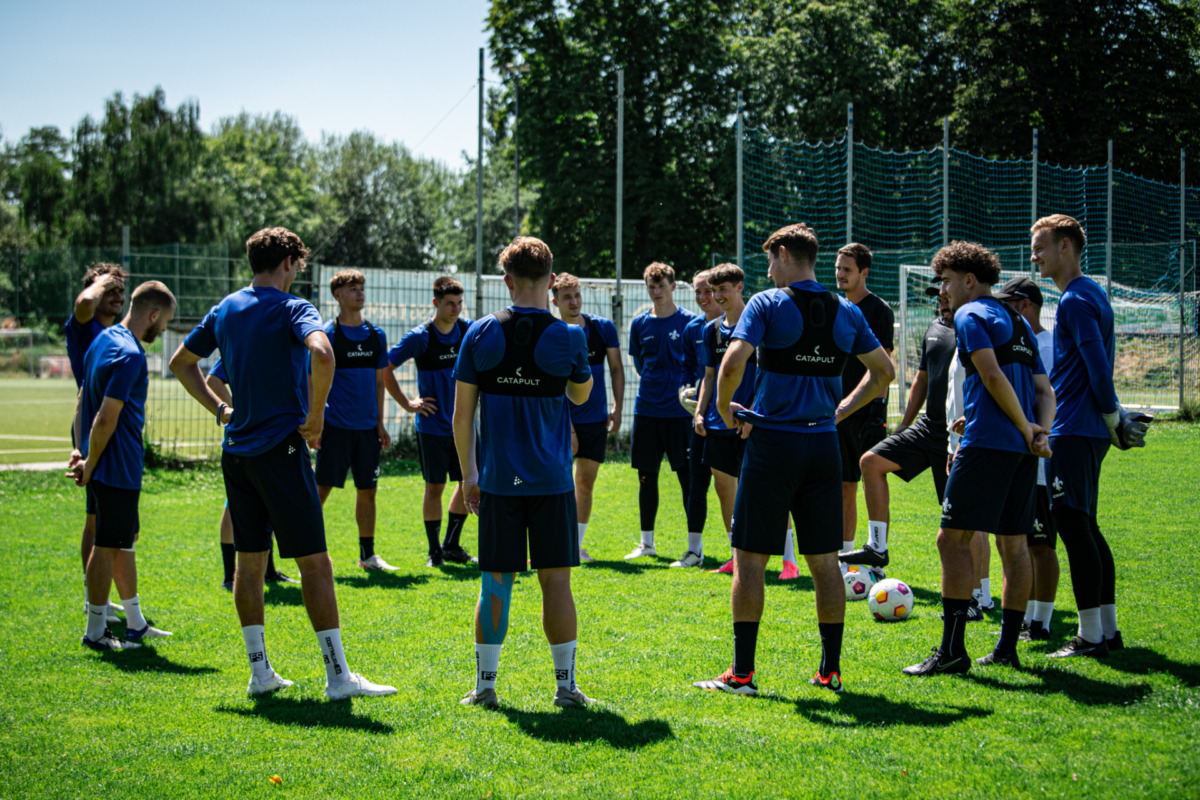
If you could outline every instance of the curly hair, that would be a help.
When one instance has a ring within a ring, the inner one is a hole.
[[[283,227],[272,227],[263,229],[253,234],[246,242],[247,255],[254,273],[258,274],[275,270],[285,259],[290,257],[299,262],[300,269],[303,270],[303,261],[308,257],[308,250],[296,234]]]
[[[932,261],[932,269],[940,277],[945,269],[961,274],[973,273],[977,280],[988,285],[994,285],[999,281],[1001,269],[1000,261],[997,255],[982,245],[974,242],[956,240],[939,249]]]

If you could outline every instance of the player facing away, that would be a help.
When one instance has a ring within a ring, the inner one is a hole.
[[[1108,298],[1096,282],[1082,274],[1080,261],[1087,239],[1078,221],[1064,214],[1041,218],[1032,226],[1031,257],[1043,277],[1053,280],[1061,295],[1055,319],[1053,384],[1058,406],[1051,437],[1052,454],[1047,475],[1051,488],[1051,505],[1059,535],[1067,551],[1079,622],[1078,634],[1052,657],[1088,656],[1101,657],[1124,646],[1116,620],[1114,558],[1097,520],[1100,468],[1111,443],[1122,450],[1143,446],[1150,416],[1129,414],[1120,406],[1113,383],[1115,344],[1113,314]]]
[[[577,515],[571,475],[570,423],[565,402],[584,404],[594,387],[585,331],[554,318],[546,309],[547,294],[554,282],[551,251],[543,241],[532,237],[517,237],[499,255],[512,305],[473,323],[464,339],[455,369],[456,393],[453,422],[467,507],[479,517],[479,565],[483,580],[475,615],[476,680],[461,703],[497,707],[496,682],[501,645],[505,639],[515,572],[526,570],[526,553],[542,591],[542,624],[550,647],[557,685],[553,702],[557,706],[581,706],[591,702],[575,684],[577,619],[570,583],[570,569],[579,565]],[[474,415],[480,409],[479,447],[477,451]]]
[[[675,304],[673,298],[676,282],[673,267],[655,261],[644,269],[644,280],[653,308],[633,318],[631,322],[629,352],[640,379],[635,402],[633,429],[631,439],[631,466],[639,472],[640,543],[624,558],[628,559],[657,555],[654,537],[659,500],[658,475],[664,454],[679,482],[686,515],[690,485],[688,444],[691,434],[691,415],[679,403],[680,388],[692,382],[694,375],[688,375],[685,366],[685,328],[698,316]]]
[[[334,488],[343,488],[348,471],[352,473],[356,491],[355,516],[359,534],[359,566],[365,570],[397,570],[375,553],[376,499],[381,449],[390,446],[390,438],[384,423],[385,377],[388,371],[386,332],[365,319],[365,277],[359,270],[338,271],[330,280],[330,290],[339,306],[339,314],[325,325],[325,332],[333,347],[335,370],[326,405],[326,424],[320,439],[316,460],[316,481],[322,506]]]
[[[754,660],[764,601],[764,569],[771,555],[782,555],[789,514],[795,522],[795,549],[804,556],[813,581],[823,657],[810,683],[841,692],[840,662],[846,597],[837,557],[842,535],[841,470],[837,423],[878,395],[894,376],[893,365],[856,306],[816,283],[814,269],[818,248],[816,233],[805,224],[793,224],[775,231],[762,246],[769,259],[768,275],[778,288],[752,296],[734,330],[717,375],[717,407],[725,426],[747,440],[734,507],[732,540],[734,569],[731,597],[734,638],[734,662],[721,676],[693,684],[701,688],[748,695],[757,695]],[[863,362],[870,377],[843,400],[840,377],[846,360],[854,356]],[[749,408],[733,401],[754,350],[758,348],[753,403]]]
[[[1048,461],[1039,458],[1033,526],[1027,535],[1032,571],[1032,588],[1025,619],[1025,628],[1020,636],[1023,641],[1050,639],[1050,623],[1053,612],[1060,572],[1056,549],[1057,530],[1050,507],[1050,497],[1046,474]],[[1040,316],[1044,302],[1041,290],[1033,280],[1025,275],[1008,280],[994,296],[1002,301],[1026,320],[1034,333],[1043,365],[1049,374],[1053,374],[1053,332],[1042,328]]]
[[[932,262],[954,315],[959,356],[965,370],[964,387],[965,429],[948,477],[938,538],[943,602],[943,640],[923,662],[904,668],[904,673],[918,676],[966,672],[972,664],[965,647],[964,632],[975,574],[970,543],[976,531],[995,534],[1003,568],[1001,637],[992,652],[978,660],[980,664],[1000,664],[1020,668],[1016,649],[1032,580],[1026,533],[1032,529],[1038,456],[1049,456],[1047,435],[1054,416],[1054,394],[1041,362],[1032,330],[1022,317],[991,295],[1000,274],[1000,258],[977,243],[956,241],[940,249]]]
[[[125,289],[126,272],[118,265],[100,262],[89,267],[83,278],[83,289],[76,298],[73,312],[64,325],[65,340],[68,357],[78,390],[82,385],[85,373],[84,358],[89,346],[99,333],[116,322],[120,315],[126,298]],[[81,537],[81,556],[84,574],[85,614],[89,595],[86,582],[86,573],[95,535],[95,508],[92,496],[89,492],[85,500],[85,522]],[[118,553],[114,569],[114,581],[120,594],[130,592],[136,585],[135,565],[132,553]],[[110,602],[106,617],[110,623],[120,622],[116,612],[122,610],[120,606]],[[81,458],[76,454],[82,446],[72,425],[73,458]]]
[[[955,336],[952,317],[947,300],[939,297],[939,288],[930,285],[925,292],[935,298],[938,312],[924,334],[918,370],[911,388],[903,418],[897,431],[863,455],[859,462],[869,522],[869,540],[863,548],[841,553],[838,558],[844,563],[883,567],[889,564],[887,538],[890,521],[890,497],[887,475],[894,472],[907,483],[930,468],[939,505],[943,502],[947,471],[948,432],[945,415],[949,370],[955,355]]]
[[[863,455],[886,437],[887,397],[888,387],[884,386],[880,395],[838,424],[838,434],[842,460],[843,532],[842,553],[853,551],[858,518],[857,505],[857,487],[862,478],[859,461]],[[850,243],[839,249],[835,265],[837,285],[847,299],[859,308],[876,337],[890,357],[893,351],[894,335],[894,314],[886,302],[868,290],[866,286],[873,255],[869,248],[860,243]],[[847,398],[866,377],[866,369],[858,359],[848,359],[842,379],[843,396]],[[886,540],[880,541],[880,528],[876,527],[872,540],[886,549]]]
[[[373,684],[349,669],[345,658],[331,563],[326,548],[322,508],[306,442],[317,442],[324,430],[324,414],[335,367],[334,354],[316,310],[309,302],[286,293],[303,267],[308,251],[297,235],[282,227],[261,229],[247,240],[247,253],[254,275],[251,285],[227,296],[206,315],[175,352],[169,366],[189,394],[227,426],[223,444],[222,467],[238,559],[234,582],[234,597],[251,672],[247,693],[259,696],[293,684],[275,673],[265,648],[263,577],[273,528],[281,557],[297,559],[304,600],[326,667],[325,697],[336,700],[357,696],[393,694],[394,687]],[[228,407],[207,387],[198,362],[219,348],[232,388],[234,407]],[[311,353],[311,376],[306,381],[306,364]]]
[[[391,367],[386,376],[386,389],[404,410],[415,415],[415,425],[421,466],[425,484],[422,509],[428,544],[428,567],[440,567],[445,559],[457,563],[472,563],[476,560],[461,546],[460,537],[468,512],[462,496],[462,480],[452,426],[455,393],[453,371],[461,343],[470,321],[461,317],[464,291],[461,282],[449,276],[441,276],[433,282],[433,317],[406,333],[387,355]],[[394,369],[410,359],[414,360],[417,373],[418,397],[409,400],[394,378]],[[449,503],[446,537],[441,541],[442,497],[448,479],[457,482]]]
[[[605,461],[607,436],[618,432],[622,416],[625,382],[624,366],[620,355],[618,334],[611,320],[582,313],[582,290],[578,278],[568,273],[560,273],[555,276],[552,301],[558,309],[562,320],[583,329],[587,338],[589,363],[593,381],[593,389],[587,401],[581,405],[567,408],[571,421],[572,447],[575,459],[574,487],[578,518],[579,557],[581,562],[595,561],[584,547],[584,540],[592,509],[594,487],[600,465]],[[612,382],[613,402],[611,410],[607,407],[605,375],[606,367]]]
[[[153,343],[175,314],[176,300],[166,286],[156,280],[139,285],[133,294],[130,311],[121,322],[98,332],[84,358],[83,381],[76,417],[76,433],[82,459],[73,457],[69,469],[77,484],[85,487],[95,510],[95,538],[87,568],[89,603],[83,646],[99,651],[137,648],[143,640],[168,637],[172,634],[149,625],[144,616],[137,591],[135,565],[125,576],[133,581],[128,594],[122,590],[127,642],[116,638],[107,627],[110,587],[119,553],[133,563],[135,542],[141,529],[138,510],[144,463],[143,433],[149,373],[142,343]]]

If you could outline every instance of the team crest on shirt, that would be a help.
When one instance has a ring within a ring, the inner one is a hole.
[[[1063,490],[1064,486],[1063,482],[1060,478],[1056,476],[1053,482],[1053,488],[1056,494],[1061,494]]]
[[[673,340],[678,340],[681,336],[677,330],[672,330],[669,334],[669,338]]]
[[[952,505],[948,497],[943,501],[943,514],[948,516],[952,508]]]

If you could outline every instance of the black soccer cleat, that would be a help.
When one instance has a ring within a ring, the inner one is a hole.
[[[1092,643],[1084,639],[1080,636],[1076,636],[1062,648],[1048,656],[1052,658],[1062,658],[1080,656],[1084,657],[1099,658],[1107,657],[1110,651],[1106,642]]]
[[[478,559],[470,555],[465,549],[458,545],[451,545],[442,547],[442,556],[445,561],[462,564],[477,563]]]
[[[982,657],[975,661],[982,666],[999,665],[1012,667],[1014,669],[1020,669],[1020,664],[1018,656],[1015,650],[1003,654],[995,650]]]
[[[295,584],[301,583],[296,579],[292,578],[281,571],[276,570],[276,571],[265,574],[264,578],[265,582],[272,583]]]
[[[971,659],[965,652],[961,655],[953,657],[946,656],[939,648],[933,648],[930,656],[920,663],[905,668],[901,671],[906,675],[917,676],[923,676],[947,674],[961,674],[969,671],[971,664]]]
[[[1035,641],[1045,641],[1052,638],[1049,629],[1044,626],[1040,621],[1034,621],[1028,628],[1022,631],[1019,637],[1020,641],[1024,641],[1028,642]]]
[[[1120,631],[1116,631],[1112,637],[1106,638],[1105,643],[1110,653],[1111,652],[1124,649],[1123,639]]]
[[[427,567],[439,567],[443,566],[443,551],[440,547],[430,551],[428,557],[426,564]]]
[[[878,551],[867,545],[860,549],[844,553],[840,553],[838,557],[840,562],[851,564],[857,564],[879,568],[886,567],[889,563],[888,550]]]

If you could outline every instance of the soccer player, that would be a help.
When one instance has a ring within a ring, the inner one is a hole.
[[[1102,657],[1124,645],[1116,621],[1114,557],[1097,523],[1098,487],[1102,462],[1111,444],[1123,450],[1143,446],[1149,417],[1127,414],[1119,403],[1112,380],[1115,349],[1113,313],[1103,289],[1081,272],[1080,260],[1087,236],[1077,220],[1062,214],[1041,218],[1032,226],[1031,257],[1043,277],[1051,279],[1062,293],[1055,318],[1053,383],[1059,409],[1051,433],[1052,455],[1047,474],[1051,488],[1051,505],[1059,535],[1067,551],[1079,622],[1078,635],[1052,657]]]
[[[359,566],[365,570],[397,570],[375,553],[376,499],[381,449],[390,446],[390,438],[384,423],[384,385],[388,367],[386,333],[363,317],[362,311],[365,306],[365,277],[359,270],[338,271],[330,280],[330,289],[339,306],[338,316],[325,324],[326,335],[332,344],[336,366],[326,408],[327,422],[320,440],[316,461],[316,478],[319,496],[323,506],[333,488],[343,488],[348,471],[352,472],[356,491],[355,516],[359,533]]]
[[[938,541],[943,602],[943,640],[923,662],[904,668],[905,674],[920,676],[966,672],[972,664],[965,648],[964,630],[975,572],[970,542],[976,530],[995,534],[1004,572],[1001,630],[998,644],[979,663],[1020,667],[1016,649],[1032,580],[1026,533],[1032,529],[1037,465],[1036,457],[1049,455],[1047,436],[1054,414],[1054,394],[1039,357],[1033,332],[1023,318],[991,295],[1001,271],[998,256],[977,243],[956,241],[940,249],[933,259],[934,270],[942,277],[942,292],[954,313],[959,356],[965,369],[964,388],[965,429],[947,481]]]
[[[937,314],[926,330],[921,346],[921,355],[917,373],[911,388],[905,412],[897,431],[862,456],[860,466],[869,521],[869,540],[864,548],[839,554],[839,561],[883,568],[889,564],[887,536],[890,521],[890,497],[887,480],[888,473],[896,473],[907,483],[930,468],[939,505],[943,502],[947,471],[948,432],[945,415],[949,368],[955,356],[955,334],[948,302],[939,297]],[[937,299],[940,289],[930,285],[925,292]]]
[[[334,353],[314,306],[287,293],[309,253],[297,235],[282,227],[261,229],[247,240],[247,253],[254,275],[251,285],[225,297],[184,340],[171,359],[170,368],[190,395],[227,427],[222,464],[238,559],[233,592],[251,672],[247,692],[255,696],[293,685],[274,671],[265,649],[263,579],[271,538],[267,525],[275,530],[281,557],[297,559],[305,603],[326,667],[325,697],[333,699],[396,693],[393,687],[373,684],[347,668],[331,564],[326,547],[322,509],[306,443],[320,440],[324,426],[324,412],[335,367]],[[206,384],[198,362],[219,348],[231,383],[234,408],[221,401]],[[311,353],[311,379],[306,381],[306,360]]]
[[[673,298],[676,282],[673,267],[655,261],[644,269],[644,279],[653,307],[634,318],[631,324],[629,351],[640,378],[635,404],[631,448],[631,466],[639,472],[640,543],[624,558],[628,559],[657,555],[654,538],[659,499],[658,474],[664,454],[679,482],[686,515],[690,485],[688,444],[691,434],[691,415],[679,402],[679,390],[695,378],[686,371],[684,359],[685,329],[698,316],[674,304]]]
[[[606,458],[607,435],[616,433],[620,427],[624,399],[625,373],[620,354],[618,333],[611,320],[582,313],[582,291],[578,278],[568,273],[560,273],[555,276],[552,300],[558,309],[563,322],[581,327],[585,332],[588,345],[588,359],[592,374],[593,388],[588,400],[580,406],[569,407],[575,462],[574,487],[578,518],[579,557],[582,562],[594,562],[583,545],[593,503],[593,491],[599,468]],[[606,406],[605,365],[612,380],[613,402],[611,410]]]
[[[858,518],[857,505],[857,486],[861,479],[860,460],[863,455],[886,437],[888,387],[884,386],[881,393],[862,408],[838,424],[839,445],[841,449],[843,513],[843,553],[853,551]],[[839,249],[835,265],[837,286],[847,299],[859,308],[876,337],[890,357],[894,347],[894,314],[886,302],[868,290],[867,281],[873,256],[869,248],[860,243],[850,243]],[[848,397],[866,377],[866,369],[858,359],[848,359],[842,379],[843,397]]]
[[[782,554],[789,514],[795,522],[796,550],[804,555],[814,584],[822,657],[811,684],[841,692],[840,659],[846,597],[837,557],[842,534],[841,471],[837,423],[878,395],[894,376],[893,365],[856,306],[816,283],[814,269],[818,248],[816,233],[805,224],[793,224],[775,231],[762,246],[769,259],[768,275],[778,288],[754,295],[739,318],[717,375],[717,407],[726,428],[739,430],[746,443],[733,514],[734,571],[731,598],[734,635],[734,662],[721,676],[694,684],[701,688],[747,695],[757,695],[754,660],[764,600],[764,569],[771,554]],[[869,377],[839,403],[843,366],[853,354],[865,364]],[[749,408],[733,401],[754,348],[758,348],[753,405]]]
[[[73,458],[69,468],[78,485],[85,487],[95,510],[95,538],[87,569],[89,604],[83,646],[100,651],[133,649],[145,640],[173,635],[150,625],[144,616],[136,589],[136,570],[131,594],[121,597],[126,617],[126,642],[115,637],[107,627],[108,598],[118,554],[126,554],[131,562],[140,527],[138,508],[144,464],[143,432],[149,375],[142,343],[153,343],[175,314],[176,299],[162,282],[148,281],[134,290],[130,311],[120,323],[99,331],[84,357],[83,381],[76,419],[76,431],[82,459]]]
[[[501,646],[506,635],[515,572],[526,570],[526,550],[542,591],[542,626],[550,646],[557,684],[555,706],[581,706],[591,702],[575,684],[577,620],[570,584],[570,568],[579,565],[577,514],[571,474],[570,427],[566,399],[578,406],[587,400],[594,386],[584,330],[555,319],[545,308],[547,294],[554,281],[551,250],[539,238],[517,237],[506,247],[499,259],[513,305],[474,322],[464,339],[455,369],[456,391],[453,424],[467,507],[479,517],[479,564],[483,580],[475,617],[476,682],[461,702],[465,705],[498,706],[495,688]],[[480,409],[479,449],[477,454],[474,415]]]
[[[461,546],[460,535],[468,513],[462,494],[462,477],[453,437],[454,382],[453,370],[460,346],[470,321],[461,317],[464,291],[461,282],[449,276],[441,276],[433,282],[433,315],[430,320],[406,333],[387,355],[391,367],[386,376],[386,389],[405,411],[414,414],[419,453],[425,485],[422,508],[428,544],[428,567],[440,567],[446,559],[456,563],[473,563],[477,561]],[[418,397],[411,400],[405,396],[394,377],[393,370],[409,359],[414,359],[417,373]],[[442,499],[447,478],[457,483],[449,502],[449,516],[445,540],[441,541]]]

